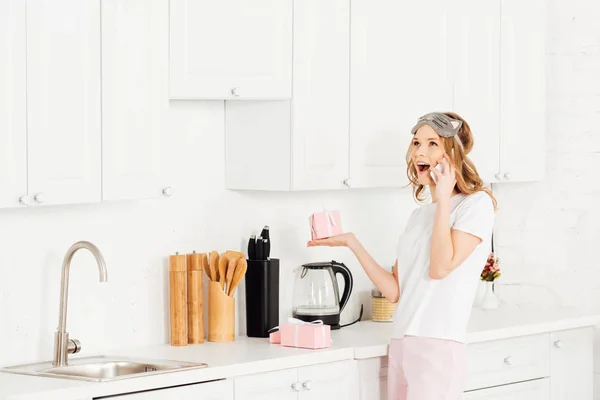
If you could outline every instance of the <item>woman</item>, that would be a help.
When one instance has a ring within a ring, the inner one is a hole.
[[[393,324],[393,334],[389,351],[388,384],[388,400],[460,400],[464,387],[466,364],[466,330],[480,275],[489,255],[496,203],[489,189],[485,187],[473,163],[467,156],[473,146],[473,138],[469,125],[458,114],[434,112],[421,117],[411,132],[414,137],[407,153],[407,174],[417,201],[425,203],[425,186],[429,187],[432,202],[416,209],[411,215],[397,247],[397,257],[392,274],[379,266],[352,233],[309,242],[307,246],[346,246],[352,251],[375,286],[392,302],[398,301]]]

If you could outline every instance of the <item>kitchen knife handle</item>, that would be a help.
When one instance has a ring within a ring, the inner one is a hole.
[[[270,255],[270,243],[269,239],[263,239],[263,252],[264,260],[268,260]]]
[[[256,237],[255,235],[251,235],[248,244],[248,259],[251,260],[256,260]]]
[[[262,237],[259,237],[256,242],[255,252],[256,260],[263,260],[264,258],[264,243]]]

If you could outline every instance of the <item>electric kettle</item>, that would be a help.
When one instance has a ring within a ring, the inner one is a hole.
[[[350,296],[353,286],[353,278],[349,269],[342,263],[331,261],[305,264],[296,272],[293,300],[293,317],[308,322],[319,320],[333,329],[340,329],[340,315]],[[342,275],[344,282],[344,289],[340,300],[337,274]]]

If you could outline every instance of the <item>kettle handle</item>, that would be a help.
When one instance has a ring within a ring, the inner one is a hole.
[[[340,314],[345,306],[349,298],[352,291],[353,285],[353,278],[351,273],[349,269],[342,263],[332,262],[332,270],[335,277],[338,273],[341,274],[344,280],[344,290],[340,300]]]

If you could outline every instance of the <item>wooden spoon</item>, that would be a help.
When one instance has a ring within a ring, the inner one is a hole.
[[[247,263],[246,259],[242,257],[237,260],[237,265],[233,277],[231,286],[228,290],[228,295],[232,297],[236,288],[245,274],[247,269]]]
[[[215,282],[218,280],[218,268],[219,256],[218,252],[213,250],[210,254],[210,259],[209,263],[210,273],[211,280]]]
[[[225,253],[224,253],[220,255],[218,266],[218,280],[223,290],[225,289],[225,281],[227,269],[227,267],[229,260],[229,254]]]
[[[245,258],[245,254],[237,251],[231,250],[227,250],[226,253],[229,254],[234,254],[238,256],[239,257]]]
[[[208,254],[206,253],[202,253],[201,256],[201,264],[203,269],[209,278],[210,279],[212,280],[210,273],[210,269],[208,259]]]

